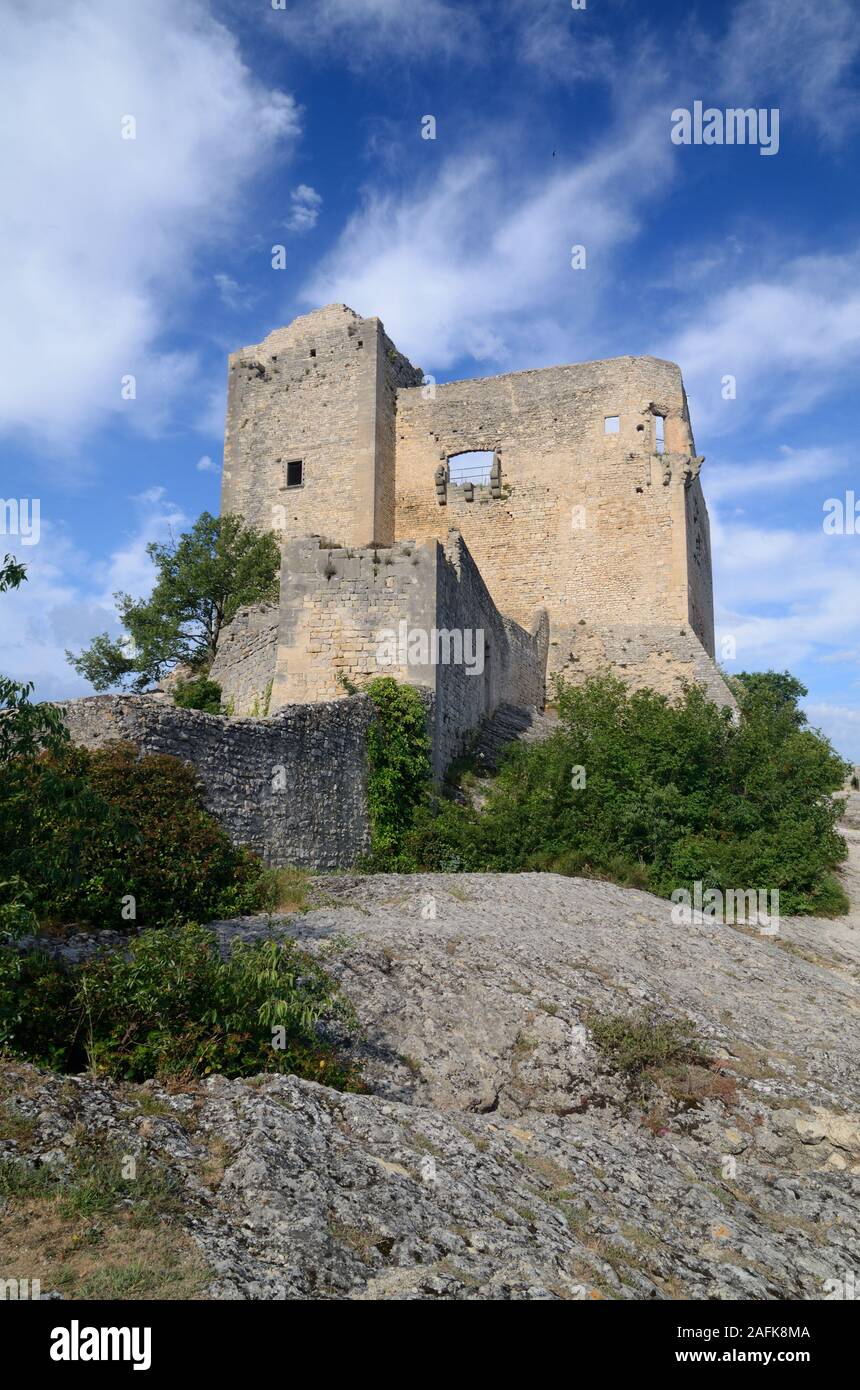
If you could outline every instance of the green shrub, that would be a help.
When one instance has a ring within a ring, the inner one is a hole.
[[[117,744],[95,752],[70,745],[34,759],[15,759],[6,765],[0,792],[0,858],[10,878],[26,885],[29,905],[39,918],[117,928],[130,924],[156,926],[189,919],[204,920],[258,909],[267,889],[262,865],[248,852],[234,847],[223,830],[202,806],[194,770],[180,760],[162,755],[139,756],[130,744]]]
[[[375,716],[368,732],[368,804],[374,852],[384,854],[391,851],[411,824],[416,808],[427,796],[431,774],[430,741],[427,728],[427,712],[420,692],[412,686],[399,684],[392,677],[380,677],[369,683],[366,690],[375,705]]]
[[[341,1060],[335,1047],[319,1029],[322,1023],[356,1026],[350,1010],[323,969],[292,942],[237,943],[224,961],[215,934],[192,923],[183,927],[148,930],[130,940],[128,953],[110,952],[72,971],[36,951],[18,955],[17,969],[9,963],[16,954],[10,947],[0,952],[0,1040],[11,1053],[52,1069],[75,1072],[90,1068],[125,1080],[142,1081],[151,1077],[188,1079],[214,1073],[235,1077],[267,1072],[292,1073],[342,1089],[360,1089],[357,1069]]]
[[[588,1016],[586,1021],[595,1046],[613,1069],[633,1080],[647,1071],[682,1063],[708,1066],[708,1055],[696,1040],[693,1024],[688,1019],[662,1020],[643,1010],[635,1015],[609,1014]]]
[[[173,692],[174,703],[179,707],[197,710],[217,715],[221,713],[221,702],[222,690],[219,684],[205,676],[198,676],[185,681],[178,682]]]
[[[675,704],[650,690],[633,692],[607,673],[576,687],[556,682],[559,729],[542,743],[511,745],[478,813],[470,806],[426,799],[407,823],[390,823],[383,854],[374,853],[369,867],[404,871],[548,871],[607,878],[669,897],[676,888],[754,889],[780,890],[780,912],[831,914],[846,911],[847,899],[833,871],[847,853],[837,826],[842,804],[832,794],[844,785],[848,768],[822,736],[808,727],[797,702],[805,689],[789,675],[767,673],[736,678],[742,717],[738,724],[691,685]]]

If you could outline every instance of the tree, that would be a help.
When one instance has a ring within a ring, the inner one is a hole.
[[[55,707],[31,704],[30,696],[34,687],[32,682],[20,683],[0,675],[0,765],[14,757],[32,755],[44,746],[56,750],[68,740],[61,713]],[[26,567],[7,554],[0,569],[0,594],[19,587],[26,579]]]
[[[44,748],[56,754],[68,743],[68,735],[60,711],[53,706],[31,704],[32,682],[22,683],[0,676],[0,840],[8,824],[17,835],[27,803],[20,784],[20,767]],[[5,878],[0,870],[0,943],[33,928],[35,920],[31,907],[31,892],[25,880],[15,872]],[[7,553],[0,568],[0,594],[19,587],[26,579],[26,568]],[[15,979],[17,968],[13,957],[11,967],[6,968],[0,960],[0,970],[10,980]],[[0,1041],[2,1041],[2,1020],[0,1020]]]
[[[795,677],[786,671],[782,673],[770,670],[756,673],[740,672],[731,679],[732,687],[742,709],[746,712],[768,706],[772,712],[799,728],[805,726],[808,721],[798,702],[808,694],[808,689]]]
[[[217,518],[204,511],[189,532],[164,545],[152,541],[146,548],[157,569],[157,580],[149,599],[135,600],[123,592],[115,595],[119,617],[126,635],[117,639],[103,632],[78,657],[67,651],[68,662],[99,691],[127,683],[135,692],[146,689],[179,662],[205,674],[214,656],[220,631],[243,605],[277,599],[279,579],[279,548],[275,536],[244,525],[240,517],[228,515]]]

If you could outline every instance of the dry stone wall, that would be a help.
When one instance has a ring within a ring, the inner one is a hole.
[[[372,715],[372,702],[364,695],[329,703],[286,707],[269,719],[233,719],[177,708],[166,697],[146,696],[100,696],[67,702],[61,706],[73,742],[95,749],[116,740],[127,740],[145,753],[171,754],[194,766],[198,774],[205,803],[235,843],[249,847],[269,866],[297,865],[325,869],[348,867],[370,846],[367,800],[366,732]]]
[[[231,623],[223,628],[219,636],[217,653],[210,670],[210,678],[221,686],[223,706],[233,715],[265,716],[269,713],[276,658],[279,617],[278,605],[258,604],[241,608]]]

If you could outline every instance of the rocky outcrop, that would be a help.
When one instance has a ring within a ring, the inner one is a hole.
[[[60,1078],[32,1070],[17,1105],[28,1139],[3,1143],[6,1154],[58,1162],[75,1135],[104,1132],[131,1152],[145,1150],[167,1162],[186,1183],[188,1228],[205,1255],[213,1298],[334,1299],[823,1298],[860,1260],[860,1145],[857,918],[784,920],[778,937],[718,924],[674,925],[669,904],[650,895],[592,881],[526,874],[319,879],[329,903],[291,921],[254,918],[216,924],[225,952],[235,939],[293,934],[338,977],[360,1016],[361,1036],[342,1040],[363,1061],[370,1094],[347,1095],[295,1078],[213,1079],[182,1092],[147,1083],[143,1108],[139,1091],[87,1077]],[[595,1044],[595,1017],[645,1008],[665,1018],[689,1017],[713,1062],[670,1070],[633,1090]],[[849,831],[854,882],[860,834]]]

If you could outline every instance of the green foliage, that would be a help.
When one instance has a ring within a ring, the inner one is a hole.
[[[33,755],[40,747],[60,747],[68,737],[59,711],[51,706],[33,705],[30,701],[34,683],[22,683],[0,676],[0,777],[4,765],[10,758]],[[19,587],[26,579],[26,567],[7,553],[0,568],[0,594]]]
[[[176,684],[173,693],[174,703],[179,707],[198,710],[216,715],[221,713],[221,686],[204,675]]]
[[[416,808],[427,795],[431,775],[430,744],[425,706],[419,691],[411,686],[398,684],[392,677],[381,677],[371,681],[365,690],[375,705],[375,716],[368,733],[368,756],[369,760],[368,801],[374,851],[384,854],[392,849],[411,824]]]
[[[358,1071],[340,1058],[335,1045],[326,1038],[324,1025],[355,1028],[355,1017],[324,970],[293,942],[235,943],[228,959],[223,959],[213,932],[189,923],[181,927],[145,931],[130,941],[127,953],[113,951],[71,971],[35,951],[20,956],[17,978],[8,968],[10,947],[0,953],[0,1038],[9,1052],[54,1069],[76,1072],[88,1067],[121,1079],[140,1081],[153,1077],[189,1079],[215,1073],[233,1077],[268,1072],[292,1073],[342,1089],[361,1089]]]
[[[639,1077],[647,1070],[664,1068],[680,1063],[707,1066],[709,1057],[696,1040],[693,1024],[688,1019],[662,1020],[644,1011],[630,1016],[621,1014],[591,1015],[586,1020],[594,1044],[613,1070],[619,1071],[631,1079]]]
[[[767,674],[737,679],[743,719],[736,723],[692,685],[676,704],[649,690],[633,692],[608,674],[576,687],[557,682],[560,729],[543,743],[510,747],[482,812],[451,803],[423,804],[403,833],[389,835],[386,855],[373,857],[372,867],[400,870],[549,871],[609,878],[666,896],[699,880],[705,889],[779,889],[781,913],[835,913],[846,910],[847,900],[832,871],[847,853],[836,827],[842,808],[832,794],[843,785],[849,769],[820,734],[808,728],[797,701],[806,691],[788,675]],[[585,785],[576,785],[575,768],[585,769]]]
[[[40,918],[123,929],[123,900],[133,896],[136,925],[157,926],[191,918],[204,920],[258,909],[267,884],[261,864],[247,851],[235,848],[219,825],[202,806],[193,768],[177,759],[162,755],[139,757],[131,744],[118,744],[96,751],[70,746],[34,759],[18,759],[9,764],[0,791],[0,859],[10,877],[0,892],[8,913],[29,908]]]
[[[165,545],[152,542],[146,548],[156,567],[157,579],[149,599],[135,600],[123,593],[115,594],[120,621],[127,635],[118,640],[103,632],[78,656],[66,652],[71,665],[99,691],[127,683],[137,692],[147,688],[180,661],[198,669],[208,666],[214,656],[219,632],[243,605],[277,598],[279,580],[279,548],[273,533],[260,533],[232,515],[215,517],[204,511],[189,532]]]

